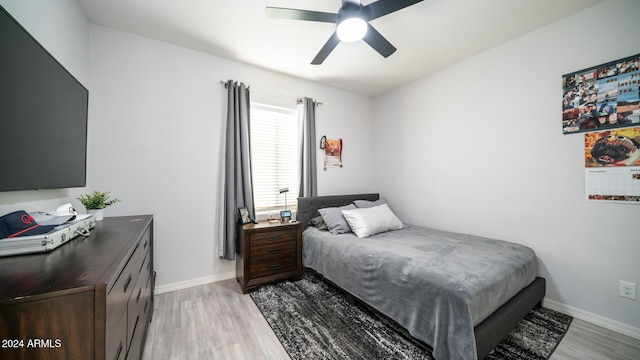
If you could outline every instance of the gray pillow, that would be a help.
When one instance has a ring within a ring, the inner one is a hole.
[[[319,209],[318,211],[321,215],[330,233],[336,235],[338,234],[352,232],[344,217],[341,210],[347,210],[356,209],[356,205],[351,204],[340,207],[336,207]]]
[[[369,208],[385,204],[389,205],[388,201],[384,198],[381,198],[375,201],[361,200],[357,200],[353,201],[353,202],[357,208]]]
[[[315,227],[320,230],[327,231],[328,231],[328,227],[327,226],[323,220],[322,216],[318,216],[313,218],[309,221],[309,225]]]

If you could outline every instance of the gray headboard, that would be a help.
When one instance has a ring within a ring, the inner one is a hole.
[[[305,197],[298,197],[298,207],[296,219],[302,223],[304,230],[308,226],[310,219],[319,215],[318,209],[329,207],[337,207],[347,205],[351,203],[355,200],[363,200],[374,201],[379,199],[379,194],[375,193],[363,194],[339,195],[327,196]]]

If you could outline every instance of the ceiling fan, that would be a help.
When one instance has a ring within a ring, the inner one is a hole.
[[[324,61],[340,41],[351,42],[363,40],[384,57],[388,57],[395,52],[396,48],[368,23],[370,21],[420,2],[424,0],[380,0],[363,6],[359,0],[342,0],[342,5],[337,14],[288,8],[266,7],[267,17],[276,18],[333,23],[337,25],[335,31],[310,64],[319,65]]]

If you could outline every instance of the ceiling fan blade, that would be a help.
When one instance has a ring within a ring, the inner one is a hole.
[[[363,40],[378,52],[384,57],[386,58],[395,52],[397,49],[376,30],[370,25],[368,25],[367,32]]]
[[[368,13],[368,20],[372,20],[391,13],[423,1],[424,0],[379,0],[364,7],[365,13]]]
[[[334,32],[333,34],[321,49],[314,59],[312,60],[311,64],[316,65],[320,65],[328,56],[337,45],[340,41],[337,35],[337,32]]]
[[[265,9],[267,17],[297,20],[315,21],[319,22],[336,23],[337,21],[337,14],[304,10],[284,8],[271,7],[267,7]]]

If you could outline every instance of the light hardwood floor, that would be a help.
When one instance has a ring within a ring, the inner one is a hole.
[[[249,295],[242,295],[238,284],[234,279],[162,294],[156,296],[153,320],[149,328],[144,353],[143,360],[172,359],[180,360],[207,359],[258,360],[262,359],[285,360],[289,359],[288,355]],[[575,318],[568,332],[552,356],[550,360],[640,360],[640,340],[621,335]]]

